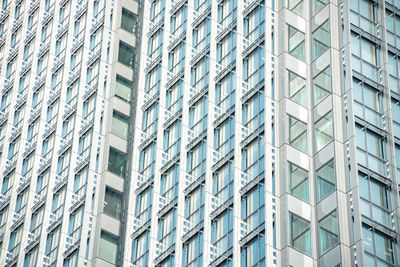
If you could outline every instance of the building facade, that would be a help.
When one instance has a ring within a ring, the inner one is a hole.
[[[274,1],[252,0],[173,0],[142,1],[143,21],[133,155],[127,222],[127,238],[124,247],[124,263],[141,266],[398,266],[399,208],[398,182],[400,151],[400,134],[398,36],[400,2],[393,0],[337,0],[280,0]]]
[[[297,266],[400,266],[399,259],[400,97],[400,0],[143,0],[61,0],[2,0],[0,17],[0,183],[0,264],[6,266]]]
[[[129,127],[134,93],[133,89],[136,47],[138,40],[138,23],[139,3],[134,0],[117,1],[113,0],[3,0],[0,4],[0,102],[0,176],[1,180],[0,211],[0,266],[115,266],[121,262],[122,251],[118,251],[118,244],[124,240],[125,218],[124,206],[125,180],[128,175],[127,166],[130,143]]]

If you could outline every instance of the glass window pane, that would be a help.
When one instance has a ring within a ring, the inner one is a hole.
[[[318,192],[317,196],[318,200],[319,201],[323,199],[330,194],[335,191],[336,185],[335,170],[334,165],[334,161],[333,158],[330,162],[321,168],[316,172],[317,178],[318,188]]]
[[[327,114],[317,122],[315,124],[316,151],[318,151],[328,144],[333,138],[333,129],[332,116],[332,112],[330,112]]]
[[[304,1],[302,0],[288,0],[288,8],[295,13],[301,16],[304,16]]]
[[[127,9],[123,8],[122,8],[121,27],[122,28],[134,34],[138,33],[137,32],[137,16],[133,13]]]
[[[288,26],[288,53],[301,60],[305,60],[305,35],[294,27]]]
[[[313,33],[313,60],[317,59],[320,56],[329,49],[330,45],[330,35],[329,24],[329,20],[328,20]]]
[[[304,201],[308,202],[309,200],[308,178],[308,172],[300,168],[293,164],[289,163],[289,193],[298,198],[303,200]]]
[[[310,223],[302,218],[293,214],[289,214],[290,219],[290,242],[291,246],[300,251],[308,255],[311,255],[311,238]]]
[[[288,79],[289,95],[290,99],[301,105],[305,106],[307,103],[306,87],[306,83],[305,79],[299,76],[292,72],[288,71]]]
[[[117,219],[121,219],[122,203],[122,195],[108,188],[106,188],[104,200],[104,203],[103,212],[108,215],[112,217]]]
[[[107,233],[102,231],[101,234],[99,248],[99,257],[104,260],[114,264],[117,264],[118,244],[118,238],[111,235]]]
[[[119,44],[118,61],[123,64],[133,69],[134,65],[135,55],[135,49],[129,45],[121,41],[120,40]]]
[[[112,133],[126,140],[128,139],[129,125],[129,119],[126,117],[118,113],[114,112],[113,114],[112,125],[112,130],[111,128]]]
[[[114,149],[115,148],[110,147],[109,153],[108,168],[109,171],[122,177],[125,178],[126,174],[126,167],[127,155]]]
[[[295,118],[290,116],[289,119],[289,144],[303,152],[307,152],[307,125],[303,122]]]
[[[320,221],[319,225],[320,245],[321,255],[324,254],[332,248],[337,245],[339,241],[338,230],[338,222],[336,210],[329,215]]]
[[[115,94],[117,96],[129,102],[131,101],[131,94],[133,85],[132,82],[126,79],[121,76],[117,75],[116,77]]]

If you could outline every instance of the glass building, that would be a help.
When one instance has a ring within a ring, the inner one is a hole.
[[[122,266],[126,267],[169,266],[261,267],[265,266],[320,267],[354,266],[399,267],[400,210],[400,0],[59,0],[2,0],[0,4],[0,264],[6,266]]]
[[[139,43],[139,1],[133,0],[1,0],[0,5],[0,201],[0,265],[29,267],[42,266],[61,266],[66,267],[89,266],[121,266],[123,259],[122,242],[126,240],[125,234],[127,213],[125,198],[130,175],[128,168],[133,108],[135,102],[134,91],[137,47]]]

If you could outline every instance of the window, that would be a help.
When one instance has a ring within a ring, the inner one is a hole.
[[[352,31],[351,37],[352,59],[352,66],[353,70],[376,82],[380,82],[379,74],[379,70],[381,66],[380,59],[380,51],[379,46],[367,39],[356,34]]]
[[[176,224],[177,216],[176,211],[177,210],[173,209],[161,218],[159,219],[158,224],[158,241],[163,244],[163,249],[167,249],[174,245],[175,244],[176,232]]]
[[[357,79],[353,79],[354,93],[354,114],[358,117],[376,126],[376,127],[383,128],[383,124],[382,119],[384,110],[383,109],[383,94],[382,92],[367,84],[362,82]]]
[[[335,191],[336,187],[336,181],[335,172],[334,159],[332,159],[325,165],[318,170],[316,171],[317,181],[317,201],[319,201],[323,199]]]
[[[208,103],[207,98],[203,97],[198,101],[197,101],[193,106],[189,108],[189,128],[193,132],[194,136],[197,136],[207,129],[207,121]]]
[[[149,232],[145,232],[145,233],[141,235],[136,239],[134,240],[133,245],[133,261],[136,266],[147,266],[148,264],[148,259],[149,239]]]
[[[129,119],[125,116],[121,114],[114,111],[113,114],[112,124],[112,128],[111,132],[116,135],[120,137],[125,140],[128,140],[129,126]]]
[[[201,51],[207,47],[210,43],[210,30],[211,26],[210,20],[209,18],[205,18],[193,31],[193,46],[197,51]]]
[[[259,6],[255,7],[253,11],[246,17],[245,16],[244,25],[244,37],[248,39],[250,42],[254,42],[257,39],[263,34],[265,33],[265,6],[263,5],[257,5]]]
[[[265,239],[264,235],[260,235],[255,238],[247,245],[242,248],[241,253],[241,266],[252,267],[261,267],[265,266]]]
[[[142,222],[146,222],[151,219],[152,201],[152,195],[153,189],[150,187],[136,197],[136,201],[135,216]]]
[[[133,69],[134,65],[135,57],[135,49],[129,45],[121,41],[120,40],[119,44],[118,61],[123,64]]]
[[[117,264],[118,246],[119,238],[112,235],[103,231],[101,231],[100,241],[99,248],[99,256],[100,258],[113,264]]]
[[[311,1],[312,7],[312,15],[315,15],[316,14],[329,3],[329,0],[313,0]]]
[[[114,149],[115,148],[110,147],[109,151],[108,168],[109,171],[121,177],[125,178],[126,176],[126,169],[127,155]]]
[[[179,172],[179,165],[174,165],[173,167],[169,169],[167,173],[166,173],[161,176],[160,187],[160,194],[164,197],[166,198],[167,203],[169,203],[178,197]]]
[[[304,1],[302,0],[288,0],[288,9],[297,14],[300,16],[304,16]]]
[[[204,186],[199,186],[196,190],[192,192],[186,197],[185,202],[185,219],[187,219],[193,227],[196,226],[203,221],[204,217]]]
[[[190,151],[188,151],[187,160],[187,169],[188,173],[194,177],[195,179],[199,179],[205,173],[206,163],[206,143],[204,142],[199,142],[201,143],[197,145]]]
[[[295,28],[291,26],[288,26],[288,53],[299,59],[304,61],[305,59],[305,34],[301,32]]]
[[[242,150],[242,169],[247,175],[248,182],[256,178],[260,175],[264,175],[264,143],[263,138],[257,138]]]
[[[229,34],[222,40],[217,44],[217,61],[221,66],[223,68],[227,67],[232,64],[234,64],[234,62],[236,58],[236,33],[232,32]]]
[[[319,73],[316,77],[315,76],[313,82],[314,100],[314,105],[317,105],[329,95],[331,94],[331,71],[330,66],[323,71]]]
[[[133,85],[131,81],[122,77],[122,76],[117,75],[116,77],[115,94],[118,97],[128,102],[132,101],[131,100],[132,89]]]
[[[209,78],[209,57],[205,57],[191,69],[191,86],[196,89],[194,90],[197,92],[201,91],[204,88],[208,86]]]
[[[316,151],[320,150],[324,147],[331,141],[333,140],[333,127],[332,116],[332,112],[329,112],[315,123],[315,143]]]
[[[154,175],[155,169],[156,143],[153,142],[140,152],[139,159],[139,171],[142,176],[146,179],[151,179]]]
[[[366,128],[364,128],[356,124],[356,133],[357,153],[357,157],[358,163],[385,177],[386,175],[386,157],[387,159],[386,150],[386,139],[380,135]]]
[[[217,250],[217,257],[225,252],[233,246],[233,209],[229,209],[212,221],[211,226],[211,241]]]
[[[185,44],[182,43],[176,47],[169,53],[168,62],[168,70],[175,75],[183,71],[184,71],[185,61]]]
[[[264,80],[265,71],[264,70],[265,59],[264,52],[264,47],[260,46],[255,49],[250,55],[243,60],[243,78],[248,85],[248,90],[252,87],[254,87]]]
[[[108,215],[119,220],[121,219],[122,207],[122,195],[119,193],[106,187],[104,201],[103,212]]]
[[[295,148],[305,153],[307,152],[307,124],[291,116],[289,116],[289,144]]]
[[[183,245],[183,265],[186,266],[201,266],[203,265],[202,261],[203,245],[203,234],[201,231]]]
[[[253,96],[245,103],[242,106],[242,119],[243,125],[247,127],[248,133],[248,134],[256,132],[261,126],[264,126],[265,120],[264,121],[265,96],[263,92],[264,91],[259,91]],[[231,101],[234,102],[234,100]]]
[[[336,210],[324,218],[319,222],[319,228],[320,250],[320,255],[322,255],[329,251],[331,249],[338,244],[339,240],[338,229],[338,221],[337,214]]]
[[[308,172],[295,165],[291,163],[289,163],[289,193],[294,196],[304,201],[308,202],[309,200],[308,176]]]
[[[136,35],[137,31],[137,21],[138,23],[137,17],[136,15],[127,9],[126,8],[122,8],[121,24],[121,28],[122,28]]]
[[[158,65],[150,71],[146,76],[145,89],[145,93],[150,97],[154,96],[158,93],[160,92],[161,84],[161,67],[162,66]]]
[[[289,95],[290,99],[299,104],[303,106],[306,106],[307,102],[306,87],[306,83],[305,79],[298,75],[290,71],[288,71],[288,83]]]
[[[177,11],[172,17],[171,15],[171,27],[170,25],[171,33],[176,37],[178,37],[184,35],[186,32],[187,11],[187,6],[184,5],[184,6]]]
[[[373,35],[379,34],[376,30],[377,25],[375,23],[378,19],[377,12],[377,7],[376,3],[372,0],[358,0],[350,2],[350,19],[351,23],[357,26],[363,30]]]
[[[390,215],[392,211],[391,204],[391,192],[390,187],[362,173],[359,173],[359,180],[360,200],[361,214],[391,229],[392,227],[392,220]]]
[[[313,60],[317,59],[319,57],[330,48],[330,29],[329,20],[327,20],[323,25],[313,32]]]
[[[396,257],[395,252],[396,254],[395,242],[389,237],[375,229],[372,228],[364,224],[362,227],[363,241],[365,254],[365,259],[366,261],[365,266],[391,266],[396,263]]]
[[[214,130],[214,148],[218,151],[219,155],[224,156],[225,156],[233,150],[234,146],[234,136],[235,132],[234,127],[235,122],[233,118],[230,117],[220,126]]]
[[[212,191],[213,195],[219,199],[219,203],[224,203],[228,201],[232,196],[233,198],[233,194],[234,186],[233,188],[234,178],[234,170],[232,162],[228,162],[213,175],[213,182]]]
[[[311,255],[311,235],[310,222],[309,222],[302,218],[292,213],[289,213],[290,231],[290,245],[294,248],[308,255]]]
[[[255,188],[242,197],[241,204],[242,209],[241,214],[242,219],[246,224],[246,233],[248,234],[265,221],[265,212],[264,208],[265,202],[265,188],[263,183],[259,183]]]

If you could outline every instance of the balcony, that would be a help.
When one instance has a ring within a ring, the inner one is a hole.
[[[200,168],[197,170],[200,170],[199,172],[193,171],[192,174],[187,173],[185,174],[184,183],[184,194],[187,195],[191,193],[193,191],[199,186],[205,182],[205,175],[203,174],[201,174],[201,169]]]
[[[154,88],[152,89],[154,90],[149,90],[149,91],[144,93],[144,102],[141,108],[143,112],[145,110],[152,105],[158,100],[160,95],[160,90],[159,92],[158,87]]]
[[[202,220],[194,219],[196,218],[192,217],[188,219],[183,219],[183,234],[182,241],[183,243],[190,239],[190,238],[196,234],[201,231],[204,226],[204,224]]]
[[[11,134],[9,138],[9,142],[11,143],[15,140],[21,135],[23,123],[23,122],[22,118],[16,125],[12,127]]]
[[[229,208],[233,203],[233,184],[229,184],[229,185],[216,194],[211,197],[211,211],[210,216],[213,220],[215,218]]]
[[[10,250],[6,252],[5,267],[12,266],[17,263],[18,258],[19,254],[20,244],[19,242],[18,244],[14,245],[14,247]]]
[[[81,136],[82,136],[87,132],[94,126],[95,116],[95,110],[93,110],[82,120],[80,132],[79,130],[78,135]]]
[[[33,170],[31,167],[31,169],[27,171],[23,174],[21,175],[24,175],[20,177],[18,186],[17,191],[17,193],[21,193],[23,191],[29,186],[31,182],[31,178],[33,175]]]
[[[11,197],[11,187],[5,192],[3,193],[5,194],[0,194],[0,210],[2,210],[9,204]]]
[[[12,212],[13,215],[12,220],[12,224],[10,228],[10,231],[14,231],[15,230],[24,223],[26,211],[27,208],[26,203],[21,209],[16,212]]]
[[[139,236],[145,231],[150,228],[151,224],[150,225],[151,220],[142,220],[136,217],[134,217],[133,220],[133,232],[132,237],[133,239]]]
[[[45,124],[44,131],[42,138],[45,139],[51,135],[51,134],[55,132],[57,125],[57,115],[55,115],[49,122]]]
[[[54,16],[54,4],[52,4],[50,8],[46,11],[44,11],[42,23],[42,27],[43,26],[47,25],[53,18]]]

